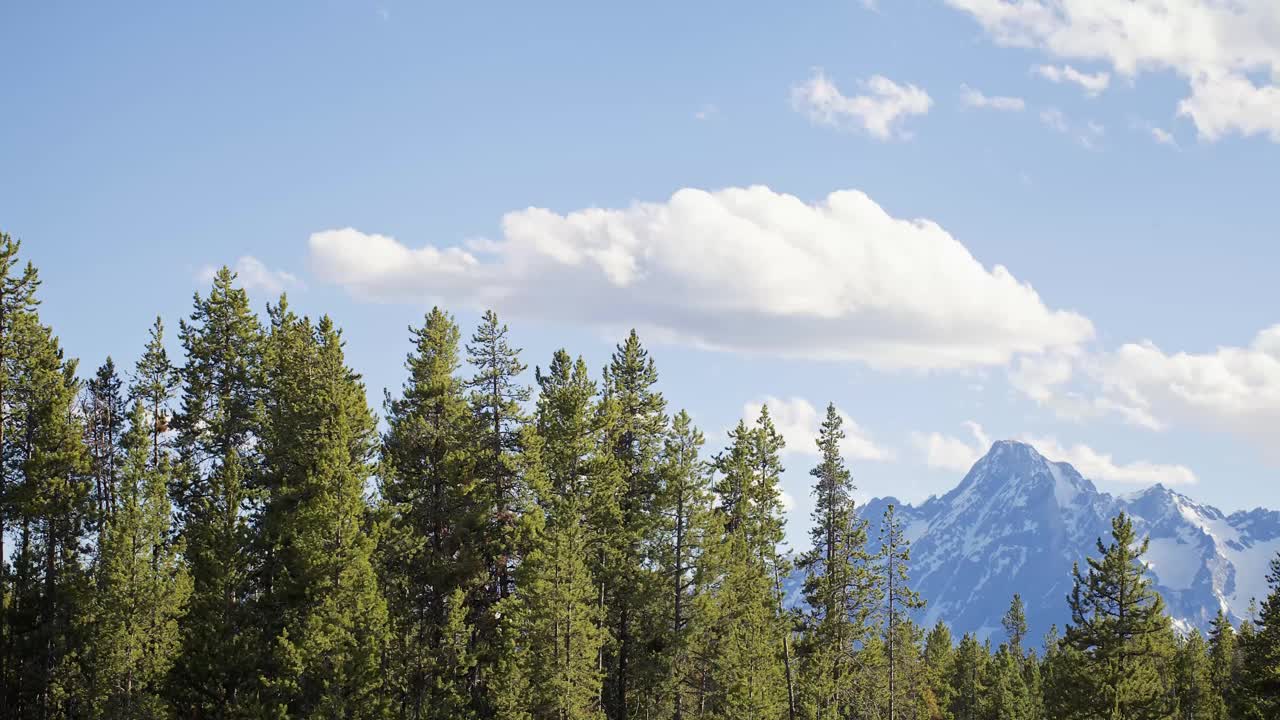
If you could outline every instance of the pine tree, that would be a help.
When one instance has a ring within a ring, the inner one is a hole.
[[[519,359],[520,350],[510,347],[507,337],[508,327],[500,324],[494,311],[486,311],[467,348],[469,362],[476,370],[468,385],[472,390],[471,405],[483,438],[476,471],[483,485],[481,491],[488,506],[489,520],[485,534],[489,546],[486,550],[486,564],[489,568],[489,582],[495,600],[508,597],[513,590],[513,569],[517,562],[514,535],[518,515],[528,504],[528,490],[519,486],[516,469],[522,426],[526,419],[521,403],[529,400],[529,389],[517,379],[527,368]]]
[[[990,661],[988,653],[972,633],[965,633],[955,652],[950,685],[950,713],[955,720],[979,720],[982,716],[983,703],[986,697],[989,674],[987,667]]]
[[[1243,631],[1240,644],[1242,651],[1241,688],[1245,701],[1242,708],[1245,718],[1272,718],[1280,714],[1280,554],[1271,560],[1267,581],[1271,590],[1257,614],[1256,629],[1246,638]]]
[[[1020,594],[1014,593],[1010,606],[1002,620],[1002,624],[1009,647],[1021,658],[1023,653],[1023,643],[1027,630],[1027,623],[1025,613],[1025,607]]]
[[[196,294],[191,319],[180,324],[180,337],[187,357],[181,371],[182,385],[181,410],[174,419],[180,472],[175,491],[187,562],[193,585],[187,617],[182,624],[183,645],[173,671],[172,696],[181,714],[196,717],[230,717],[256,704],[258,646],[253,633],[244,630],[252,626],[248,601],[253,593],[249,517],[256,504],[252,482],[258,463],[257,442],[261,432],[260,402],[262,398],[261,357],[262,330],[243,289],[235,287],[236,276],[224,267],[216,275],[207,298]]]
[[[720,555],[716,564],[721,571],[709,598],[711,602],[703,622],[707,630],[701,642],[708,648],[702,652],[710,657],[709,697],[705,703],[707,716],[727,720],[735,718],[759,718],[763,720],[777,720],[789,715],[785,669],[781,659],[778,640],[781,630],[777,612],[773,579],[752,553],[744,531],[740,529],[729,535],[717,549]]]
[[[778,618],[780,646],[786,692],[787,717],[792,720],[797,717],[797,695],[791,655],[791,640],[794,624],[784,608],[782,578],[790,574],[791,569],[786,557],[778,550],[785,537],[785,517],[780,486],[781,476],[784,470],[780,457],[786,443],[773,422],[766,404],[762,409],[750,436],[751,446],[750,458],[754,471],[745,491],[745,501],[748,506],[743,531],[750,552],[760,558],[766,576],[772,577],[775,613]]]
[[[940,720],[948,720],[951,716],[951,707],[953,702],[952,679],[955,672],[956,655],[950,628],[940,619],[927,634],[923,654],[923,669],[926,676],[926,683],[933,702],[938,711],[931,716]]]
[[[1177,717],[1186,720],[1200,720],[1211,717],[1215,706],[1213,699],[1216,693],[1211,681],[1211,667],[1206,644],[1203,637],[1198,630],[1192,629],[1189,633],[1177,639],[1176,648],[1173,664],[1173,682],[1178,704]]]
[[[1233,668],[1233,680],[1228,693],[1228,714],[1234,720],[1238,718],[1253,720],[1262,716],[1257,701],[1250,686],[1250,649],[1257,636],[1254,623],[1259,614],[1256,599],[1251,599],[1245,618],[1239,623]]]
[[[1230,701],[1234,694],[1238,671],[1236,634],[1229,618],[1221,607],[1210,628],[1209,641],[1209,681],[1213,692],[1209,700],[1210,705],[1206,720],[1227,720],[1230,716],[1228,710]]]
[[[1153,588],[1142,559],[1148,541],[1138,539],[1130,518],[1123,513],[1112,520],[1112,543],[1105,546],[1100,538],[1096,544],[1101,557],[1088,557],[1088,570],[1073,569],[1074,585],[1069,600],[1073,620],[1065,635],[1065,642],[1084,655],[1085,670],[1081,679],[1088,684],[1077,701],[1095,716],[1112,720],[1152,720],[1171,717],[1174,709],[1166,682],[1167,665],[1172,654],[1173,637],[1169,618],[1164,612],[1163,600]]]
[[[180,646],[179,623],[191,590],[190,579],[180,558],[180,548],[170,538],[172,511],[167,484],[172,468],[167,455],[155,463],[150,433],[153,427],[140,400],[134,404],[128,431],[122,439],[118,509],[105,524],[99,540],[99,576],[95,607],[95,623],[92,636],[93,651],[94,713],[98,717],[169,718],[171,711],[162,689]]]
[[[129,392],[130,398],[142,402],[148,414],[153,463],[159,463],[164,443],[164,436],[169,431],[170,403],[181,384],[181,376],[178,369],[172,363],[164,345],[164,326],[161,318],[157,317],[150,331],[149,339],[144,352],[137,362]]]
[[[120,467],[123,463],[121,444],[127,425],[126,401],[122,393],[123,384],[117,374],[113,359],[109,356],[88,383],[80,406],[85,420],[85,443],[88,448],[94,485],[94,498],[96,513],[94,528],[99,532],[115,512],[117,501]]]
[[[899,626],[910,621],[911,613],[924,607],[924,602],[909,585],[910,549],[896,514],[896,507],[891,504],[886,509],[880,528],[878,566],[883,622],[883,638],[885,643],[888,719],[894,720],[904,695],[900,683],[901,666],[911,658],[915,648],[901,646],[902,632]]]
[[[519,628],[520,674],[529,685],[520,699],[520,709],[536,720],[596,720],[603,717],[600,699],[601,672],[598,661],[604,638],[594,579],[591,574],[588,529],[581,521],[580,498],[570,497],[557,504],[544,531],[538,534],[531,551],[517,571],[520,590],[518,595],[503,601],[500,607],[510,604],[516,609],[515,626]]]
[[[410,375],[400,398],[387,398],[387,429],[384,435],[380,493],[388,520],[385,541],[379,546],[380,572],[390,618],[391,634],[385,669],[389,700],[398,718],[471,718],[475,663],[471,655],[472,629],[468,598],[483,587],[485,568],[474,539],[483,522],[473,474],[475,461],[473,424],[462,381],[458,378],[460,333],[451,316],[434,307],[420,329],[411,329],[414,346],[405,363]]]
[[[661,586],[659,578],[646,566],[645,559],[652,543],[655,526],[653,507],[659,485],[658,461],[667,425],[664,397],[654,388],[658,380],[656,365],[633,330],[613,354],[603,381],[604,440],[620,484],[617,490],[618,525],[608,538],[607,564],[602,570],[612,638],[605,687],[605,703],[610,719],[627,720],[639,711],[639,705],[658,697],[657,689],[662,680],[661,666],[652,638],[664,625],[658,601]]]
[[[271,332],[265,344],[266,412],[262,440],[264,505],[257,526],[258,557],[262,559],[258,621],[271,656],[265,663],[266,704],[280,713],[298,717],[335,718],[370,718],[381,716],[381,660],[385,642],[386,608],[380,593],[373,564],[375,541],[368,531],[369,510],[364,489],[371,474],[377,429],[359,376],[346,367],[340,333],[326,316],[315,325],[290,313],[284,298],[271,312]]]
[[[6,544],[16,529],[16,504],[15,491],[20,482],[21,460],[25,444],[21,431],[22,421],[17,394],[27,360],[27,337],[33,324],[38,303],[35,294],[40,282],[35,268],[29,262],[23,269],[19,264],[20,242],[0,231],[0,716],[9,717],[16,711],[19,682],[15,653],[15,591],[11,563],[13,552]]]
[[[600,643],[596,666],[607,673],[614,646],[606,602],[610,599],[613,572],[618,566],[622,520],[621,501],[623,477],[613,451],[611,431],[617,424],[617,404],[603,397],[596,403],[597,387],[582,356],[574,359],[563,349],[555,352],[546,372],[536,369],[535,374],[539,387],[536,417],[536,426],[546,474],[546,490],[538,503],[552,515],[565,512],[560,506],[569,498],[577,499],[578,506],[574,510],[584,527],[589,551],[588,571],[594,582]],[[598,703],[607,707],[608,700],[603,683],[595,689]]]
[[[10,556],[12,576],[8,609],[9,627],[10,717],[70,718],[86,710],[88,690],[83,658],[90,617],[90,575],[82,560],[86,553],[88,535],[94,516],[90,490],[89,461],[75,404],[78,388],[75,362],[64,358],[56,337],[31,314],[16,316],[14,327],[18,374],[6,399],[16,441],[6,462],[16,469],[17,483],[6,488],[7,511],[14,524],[17,544]]]
[[[697,665],[692,655],[693,614],[705,583],[703,556],[714,541],[717,528],[713,525],[708,473],[699,455],[705,438],[693,425],[689,415],[682,410],[675,417],[665,442],[661,467],[662,484],[657,503],[659,522],[656,562],[667,588],[663,605],[668,618],[663,639],[667,652],[664,659],[668,680],[663,696],[670,698],[670,715],[676,720],[683,718],[696,707]]]
[[[866,548],[866,522],[856,517],[852,495],[855,488],[840,452],[840,445],[845,437],[841,417],[832,403],[816,438],[821,461],[809,473],[814,477],[813,494],[815,501],[811,534],[812,548],[800,558],[799,566],[805,573],[804,595],[808,609],[804,621],[804,636],[800,651],[805,703],[812,718],[847,717],[855,697],[857,678],[857,651],[871,631],[871,621],[877,609],[877,588]]]
[[[1086,717],[1092,710],[1087,703],[1080,703],[1081,695],[1088,691],[1083,675],[1086,671],[1085,656],[1064,640],[1055,625],[1050,628],[1044,640],[1045,656],[1041,666],[1041,697],[1046,718],[1069,720]]]

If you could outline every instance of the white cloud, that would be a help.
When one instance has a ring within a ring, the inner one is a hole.
[[[1087,478],[1116,483],[1147,485],[1162,483],[1166,485],[1193,485],[1199,479],[1189,467],[1177,464],[1160,464],[1142,460],[1125,463],[1117,463],[1110,454],[1100,452],[1083,444],[1064,446],[1052,437],[1037,437],[1023,436],[1022,440],[1034,446],[1042,455],[1051,460],[1069,463]]]
[[[1069,463],[1083,475],[1091,479],[1117,483],[1149,485],[1159,482],[1168,485],[1189,485],[1198,482],[1195,473],[1185,466],[1154,463],[1143,460],[1126,463],[1117,463],[1110,454],[1100,452],[1084,444],[1065,446],[1052,437],[1024,435],[1018,439],[1033,446],[1048,459]],[[927,466],[961,473],[966,472],[990,449],[991,439],[979,423],[971,421],[965,423],[972,440],[936,432],[913,434],[913,442],[923,452]]]
[[[1266,449],[1275,451],[1274,430],[1280,423],[1280,324],[1261,331],[1248,347],[1221,347],[1210,353],[1166,353],[1149,341],[1125,344],[1115,351],[1096,357],[1089,369],[1101,389],[1100,394],[1111,410],[1128,417],[1145,416],[1159,419],[1162,424],[1190,424],[1229,429],[1260,441]]]
[[[305,286],[298,277],[286,271],[269,269],[263,262],[252,256],[241,256],[231,269],[237,274],[239,285],[249,290],[259,290],[272,295],[277,295],[289,289],[300,289]],[[216,266],[208,265],[201,268],[197,278],[203,283],[211,282],[218,269]]]
[[[1058,66],[1048,65],[1039,65],[1032,68],[1035,73],[1045,79],[1058,84],[1066,82],[1075,84],[1082,88],[1088,96],[1096,96],[1102,92],[1110,85],[1110,74],[1106,72],[1100,72],[1091,74],[1082,72],[1069,65]]]
[[[696,120],[703,121],[709,120],[715,117],[719,114],[719,109],[715,104],[707,103],[702,106],[694,113],[694,117]]]
[[[1280,324],[1259,332],[1247,347],[1229,346],[1202,353],[1182,352],[1168,353],[1149,341],[1124,344],[1114,351],[1050,354],[1043,356],[1018,358],[1008,372],[1011,385],[1064,418],[1079,421],[1111,416],[1147,430],[1160,431],[1172,427],[1196,427],[1229,432],[1256,443],[1265,452],[1280,460],[1280,448],[1275,443],[1274,428],[1280,425]]]
[[[1269,136],[1275,143],[1280,141],[1280,7],[1276,0],[1131,0],[1112,2],[1087,0],[946,0],[949,5],[971,14],[997,43],[1012,47],[1035,48],[1057,58],[1107,63],[1116,74],[1132,79],[1149,72],[1174,71],[1188,82],[1190,93],[1179,105],[1178,112],[1194,122],[1201,138],[1213,141],[1231,133]]]
[[[792,107],[817,124],[842,128],[850,127],[862,130],[878,140],[906,139],[910,135],[900,127],[909,116],[926,114],[932,106],[932,99],[925,91],[914,85],[900,85],[883,76],[876,75],[861,84],[867,93],[848,97],[819,69],[815,69],[810,79],[792,89]]]
[[[1172,147],[1177,148],[1178,144],[1175,137],[1169,132],[1159,127],[1151,127],[1150,132],[1153,140],[1159,144],[1164,144]]]
[[[875,367],[933,369],[1004,365],[1017,355],[1073,348],[1093,337],[1093,325],[1078,313],[1048,308],[1033,288],[999,265],[987,269],[957,240],[932,221],[895,219],[861,191],[839,191],[813,205],[762,186],[711,191],[680,189],[665,202],[637,203],[623,209],[591,208],[563,214],[535,207],[505,215],[502,240],[470,242],[466,248],[409,247],[392,238],[347,228],[314,233],[310,239],[310,266],[319,279],[342,286],[357,297],[378,301],[441,301],[616,330],[634,325],[660,340],[706,348],[782,356],[863,361]]]
[[[989,96],[964,84],[962,88],[962,103],[969,107],[1007,111],[1019,112],[1025,109],[1025,101],[1020,97],[997,96]]]
[[[911,434],[913,442],[925,457],[925,463],[930,467],[965,473],[991,448],[992,441],[980,424],[969,420],[964,424],[972,436],[972,441],[936,432]]]
[[[820,426],[825,416],[825,408],[821,412],[804,398],[796,397],[782,399],[769,396],[760,401],[745,403],[742,418],[750,424],[759,416],[763,405],[767,405],[773,422],[786,442],[785,453],[814,456],[818,454],[816,443]],[[842,428],[846,436],[841,446],[841,451],[846,460],[886,461],[892,459],[893,455],[891,451],[875,443],[855,421],[845,412],[837,410],[843,422]]]

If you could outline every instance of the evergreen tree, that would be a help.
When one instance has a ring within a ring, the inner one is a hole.
[[[387,537],[379,549],[380,573],[390,616],[391,636],[385,668],[389,699],[398,718],[471,718],[476,666],[471,652],[473,632],[468,597],[483,588],[486,570],[475,539],[483,523],[473,472],[475,461],[473,424],[462,381],[458,378],[460,333],[451,316],[434,307],[420,329],[411,329],[414,347],[405,364],[410,376],[399,399],[387,398],[387,429],[384,435],[380,491],[387,517]]]
[[[172,674],[173,699],[182,716],[215,718],[238,716],[256,704],[257,677],[256,659],[261,652],[250,629],[249,601],[253,593],[249,516],[255,506],[252,478],[257,471],[262,399],[261,356],[262,330],[243,289],[235,287],[236,276],[225,267],[216,274],[208,297],[195,296],[191,319],[180,324],[180,337],[187,358],[181,372],[182,384],[181,410],[174,419],[181,470],[175,492],[187,562],[193,585],[187,617],[182,624],[182,648]]]
[[[1189,633],[1177,639],[1174,659],[1173,682],[1178,704],[1177,717],[1186,720],[1200,720],[1211,717],[1215,707],[1214,698],[1216,691],[1212,685],[1210,661],[1206,644],[1203,637],[1198,630],[1192,629]]]
[[[1086,717],[1086,713],[1092,710],[1087,704],[1079,702],[1081,693],[1088,692],[1082,675],[1085,671],[1085,656],[1064,640],[1055,625],[1050,628],[1044,641],[1045,655],[1041,667],[1041,696],[1046,718],[1069,720]]]
[[[1230,620],[1221,607],[1211,625],[1209,637],[1209,678],[1210,686],[1213,690],[1209,700],[1210,706],[1206,718],[1210,720],[1227,720],[1230,716],[1228,710],[1230,701],[1234,695],[1238,672],[1236,634]]]
[[[150,435],[152,426],[140,399],[134,404],[128,431],[122,439],[118,508],[104,526],[99,541],[99,577],[95,605],[95,622],[92,638],[93,648],[94,716],[148,719],[170,718],[171,712],[162,689],[180,646],[178,626],[191,590],[190,579],[180,558],[180,549],[170,538],[172,511],[167,484],[173,468],[167,455],[155,463]]]
[[[781,659],[778,640],[781,630],[776,607],[773,580],[750,551],[744,531],[740,529],[729,535],[717,549],[720,554],[716,564],[722,572],[711,591],[709,613],[702,619],[707,630],[702,640],[710,659],[709,697],[705,702],[707,716],[727,720],[735,718],[759,718],[763,720],[776,720],[789,716],[785,669]]]
[[[926,676],[926,683],[933,701],[938,711],[932,716],[938,720],[948,720],[952,717],[951,708],[953,701],[952,679],[955,673],[956,654],[950,628],[940,619],[927,634],[923,654],[923,669]]]
[[[1256,629],[1246,638],[1242,632],[1240,645],[1242,650],[1241,688],[1245,701],[1242,708],[1245,718],[1273,718],[1280,714],[1280,553],[1271,560],[1267,581],[1271,590],[1257,614]]]
[[[181,376],[178,369],[172,364],[164,345],[164,326],[161,318],[157,317],[150,331],[149,339],[144,352],[136,364],[133,380],[129,389],[129,397],[142,402],[148,415],[149,433],[152,449],[152,464],[159,463],[164,442],[164,435],[169,431],[170,403],[181,384]]]
[[[986,666],[985,696],[980,708],[983,716],[995,720],[1034,720],[1037,716],[1038,705],[1033,696],[1024,671],[1024,657],[1009,644],[1002,644]]]
[[[885,646],[888,720],[894,720],[905,696],[903,682],[909,682],[910,678],[900,678],[902,668],[915,652],[915,647],[904,647],[901,642],[904,637],[901,626],[911,620],[911,613],[924,607],[924,602],[909,585],[910,549],[896,514],[896,508],[891,503],[886,510],[880,528],[880,548],[877,560],[883,621],[883,637]]]
[[[696,673],[689,672],[696,666],[691,654],[692,615],[697,597],[705,581],[700,572],[706,566],[701,562],[714,536],[708,474],[699,454],[705,440],[687,413],[681,411],[675,417],[665,442],[661,467],[662,484],[657,504],[660,515],[655,558],[667,588],[663,602],[665,612],[669,618],[663,639],[667,652],[664,660],[669,681],[662,695],[670,698],[670,714],[676,720],[685,717],[695,705]]]
[[[1023,643],[1027,630],[1027,623],[1025,615],[1025,607],[1020,594],[1014,593],[1010,606],[1002,620],[1002,626],[1005,632],[1008,645],[1013,652],[1021,658],[1023,653]]]
[[[620,484],[617,490],[618,525],[608,537],[607,564],[602,570],[612,638],[607,666],[605,702],[609,717],[617,720],[630,719],[642,704],[659,697],[658,688],[663,680],[660,661],[653,639],[665,627],[659,604],[661,581],[647,565],[646,556],[650,553],[656,525],[653,510],[660,482],[659,457],[667,425],[664,397],[655,389],[658,377],[656,367],[633,330],[613,354],[603,381],[604,439]]]
[[[499,324],[497,314],[487,310],[467,349],[469,362],[475,369],[475,374],[468,384],[472,391],[471,403],[482,438],[476,471],[489,515],[485,536],[488,546],[485,551],[490,578],[489,582],[495,600],[508,597],[513,590],[513,569],[516,565],[515,528],[519,513],[528,506],[528,489],[519,487],[516,457],[520,451],[521,428],[526,419],[521,404],[529,399],[529,389],[518,381],[518,377],[527,367],[519,361],[519,350],[509,346],[507,326]]]
[[[94,514],[90,490],[89,461],[75,404],[78,391],[74,361],[65,359],[57,340],[33,313],[15,317],[17,376],[6,399],[15,441],[7,460],[16,471],[17,484],[6,487],[7,511],[15,527],[16,546],[10,554],[11,580],[8,602],[9,630],[10,718],[70,718],[87,711],[88,684],[83,663],[90,618],[91,580],[83,561]]]
[[[531,550],[516,572],[520,593],[501,602],[499,607],[513,607],[511,625],[519,629],[515,645],[519,661],[508,671],[518,673],[522,686],[511,700],[496,703],[507,708],[504,717],[527,717],[539,720],[597,720],[603,717],[600,693],[602,674],[598,664],[605,633],[590,564],[589,530],[582,521],[581,496],[566,496],[554,504],[544,531],[536,534]],[[528,454],[540,455],[541,438],[535,435],[525,444]]]
[[[271,312],[271,333],[265,344],[266,412],[262,439],[264,507],[257,523],[258,558],[263,559],[259,621],[270,656],[265,662],[266,704],[282,715],[313,718],[368,718],[381,716],[381,660],[385,641],[386,609],[373,567],[374,539],[368,531],[369,510],[364,490],[371,473],[377,431],[360,377],[345,366],[341,335],[327,316],[315,325],[290,313],[283,298]]]
[[[122,392],[123,384],[117,374],[113,360],[109,357],[88,382],[81,404],[81,410],[85,419],[85,443],[88,449],[94,485],[94,498],[96,513],[94,528],[99,532],[115,512],[117,501],[120,467],[123,463],[121,443],[127,426],[126,401]]]
[[[767,406],[763,405],[751,435],[751,460],[754,471],[745,491],[745,501],[748,507],[743,532],[751,553],[759,556],[766,575],[772,578],[775,612],[778,617],[781,656],[785,681],[787,717],[793,720],[797,717],[797,696],[791,654],[791,640],[794,625],[783,605],[782,578],[790,574],[791,568],[787,558],[778,550],[785,537],[785,520],[780,483],[784,469],[781,463],[781,453],[785,447],[785,441],[774,425]]]
[[[1175,712],[1166,680],[1167,666],[1172,654],[1173,637],[1169,618],[1165,615],[1163,600],[1153,588],[1142,559],[1148,541],[1138,539],[1130,518],[1123,513],[1112,520],[1112,543],[1105,546],[1100,538],[1096,544],[1101,557],[1088,557],[1088,570],[1073,569],[1074,585],[1069,600],[1073,620],[1065,635],[1066,642],[1084,656],[1084,670],[1080,679],[1086,684],[1076,701],[1094,716],[1114,720],[1152,720],[1169,717]]]
[[[810,473],[815,478],[812,493],[815,500],[811,533],[812,548],[800,558],[799,566],[805,573],[804,595],[807,607],[803,644],[800,649],[805,701],[810,717],[847,717],[854,702],[857,679],[857,651],[871,631],[871,620],[877,609],[876,585],[866,547],[866,522],[856,517],[852,496],[855,485],[840,453],[840,445],[845,437],[841,417],[833,404],[829,404],[817,440],[820,462]]]
[[[25,446],[18,394],[27,363],[28,342],[38,303],[35,295],[39,284],[37,272],[29,262],[23,268],[19,262],[20,242],[0,231],[0,716],[9,717],[15,712],[19,682],[14,633],[16,629],[15,592],[11,562],[14,551],[6,544],[17,530],[16,488],[21,484],[20,473]]]
[[[987,690],[989,657],[986,650],[972,633],[965,633],[955,652],[950,685],[950,714],[956,720],[979,720],[982,716],[982,710]]]
[[[602,718],[600,653],[606,639],[601,605],[592,571],[594,527],[589,523],[595,446],[593,404],[595,386],[581,357],[575,364],[562,349],[554,354],[548,373],[534,372],[540,387],[534,426],[524,431],[518,468],[523,483],[539,501],[523,515],[520,534],[532,536],[525,558],[516,571],[518,593],[498,603],[507,640],[499,666],[495,704],[498,718]]]

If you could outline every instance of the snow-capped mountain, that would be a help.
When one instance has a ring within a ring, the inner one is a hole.
[[[1131,495],[1115,496],[1101,492],[1069,464],[1049,461],[1028,444],[1002,440],[974,465],[957,488],[914,507],[889,498],[876,498],[860,510],[870,521],[869,537],[874,546],[885,507],[894,503],[912,546],[911,576],[915,587],[929,603],[919,620],[928,625],[943,617],[957,634],[972,631],[997,642],[1003,639],[999,623],[1015,591],[1024,597],[1031,637],[1038,639],[1055,622],[1060,628],[1070,619],[1066,598],[1071,586],[1071,564],[1097,552],[1095,542],[1100,537],[1109,543],[1110,519],[1122,510],[1132,515],[1138,532],[1151,538],[1146,561],[1171,615],[1180,626],[1206,628],[1221,606],[1237,620],[1246,616],[1251,598],[1265,598],[1267,565],[1280,549],[1280,512],[1259,509],[1228,515],[1159,485]]]

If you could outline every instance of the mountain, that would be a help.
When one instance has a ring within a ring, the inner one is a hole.
[[[1049,461],[1028,444],[1001,440],[975,464],[956,489],[915,506],[902,504],[893,498],[875,498],[859,511],[870,521],[869,536],[874,546],[884,508],[893,503],[912,544],[911,579],[929,605],[919,619],[928,626],[941,617],[958,633],[973,631],[998,643],[1004,638],[999,623],[1015,591],[1024,598],[1032,638],[1039,639],[1053,623],[1061,629],[1070,617],[1066,597],[1071,588],[1071,565],[1097,553],[1096,539],[1109,540],[1110,519],[1123,510],[1133,516],[1137,530],[1151,539],[1145,561],[1178,626],[1206,628],[1221,606],[1237,620],[1247,615],[1250,598],[1265,598],[1267,565],[1280,549],[1280,512],[1259,509],[1228,515],[1160,485],[1123,497],[1101,492],[1069,464]]]

